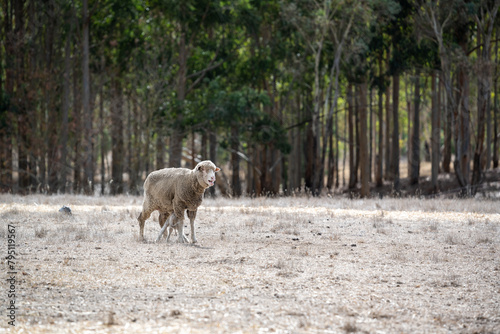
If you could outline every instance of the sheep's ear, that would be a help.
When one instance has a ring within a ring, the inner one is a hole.
[[[204,171],[203,166],[199,165],[201,166],[198,166],[197,170],[199,171],[203,171],[203,169]]]
[[[219,172],[220,170],[220,168],[216,167],[215,172]]]

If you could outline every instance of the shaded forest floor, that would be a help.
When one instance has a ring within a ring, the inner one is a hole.
[[[407,176],[406,170],[407,168],[406,163],[402,163],[400,166],[402,176],[400,180],[400,197],[440,198],[453,198],[462,197],[461,192],[465,190],[460,186],[454,173],[440,173],[438,176],[438,187],[437,191],[433,188],[432,184],[430,168],[430,163],[422,162],[420,176],[418,184],[411,185]],[[487,198],[500,199],[500,168],[484,171],[482,181],[475,196],[478,198]],[[384,181],[383,187],[377,187],[372,182],[370,190],[371,197],[377,197],[381,198],[390,197],[395,197],[394,184],[392,181]],[[359,197],[360,189],[348,189],[346,186],[340,193],[351,198],[355,198]],[[346,176],[348,179],[348,171]]]
[[[89,332],[112,333],[226,333],[230,332],[359,333],[496,333],[500,332],[500,217],[498,201],[433,199],[388,199],[350,200],[343,198],[266,198],[231,200],[222,198],[205,200],[198,214],[197,227],[199,244],[153,243],[159,230],[156,216],[146,222],[146,243],[137,241],[141,197],[25,196],[0,195],[0,241],[7,243],[7,225],[15,225],[17,259],[16,303],[18,307],[15,327],[10,332],[46,333]],[[70,216],[57,212],[62,205],[69,205],[74,213]],[[2,311],[0,330],[8,328],[8,320]],[[7,263],[2,261],[3,277],[7,275]],[[6,291],[6,281],[2,280],[2,291]]]

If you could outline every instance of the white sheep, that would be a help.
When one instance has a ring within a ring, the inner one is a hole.
[[[190,220],[191,233],[191,237],[193,244],[197,242],[194,226],[194,222],[198,208],[202,203],[204,191],[215,183],[215,173],[221,170],[212,162],[207,160],[198,163],[193,170],[185,168],[167,168],[155,171],[149,174],[144,183],[144,199],[142,211],[138,218],[140,230],[140,238],[144,241],[144,226],[145,222],[155,210],[159,210],[159,223],[162,228],[161,232],[157,239],[157,242],[167,227],[170,227],[167,239],[170,237],[171,230],[175,227],[179,235],[178,243],[189,242],[183,232],[184,222],[184,211],[187,210],[187,215]]]

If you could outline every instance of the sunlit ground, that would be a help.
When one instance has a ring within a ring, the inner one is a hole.
[[[390,199],[350,200],[342,198],[309,198],[305,197],[241,199],[207,199],[199,209],[197,221],[198,245],[186,245],[170,242],[153,243],[159,232],[156,214],[146,222],[146,243],[139,242],[137,218],[142,201],[142,197],[25,196],[0,195],[0,236],[6,246],[9,234],[7,225],[15,226],[17,258],[16,263],[16,325],[11,332],[100,332],[119,333],[172,332],[211,333],[216,332],[336,332],[397,333],[500,332],[500,256],[500,208],[498,201]],[[69,216],[57,211],[64,205],[69,206],[74,214]],[[9,328],[8,318],[0,319],[0,328]],[[2,269],[5,277],[9,269],[4,261]]]

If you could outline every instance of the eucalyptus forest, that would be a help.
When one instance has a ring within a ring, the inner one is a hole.
[[[430,160],[432,192],[439,193],[439,175],[448,174],[457,182],[460,194],[472,197],[484,181],[485,172],[498,168],[499,154],[498,56],[500,0],[451,0],[439,1],[417,0],[239,0],[229,1],[193,0],[1,0],[0,23],[0,191],[13,193],[140,194],[147,173],[164,167],[193,167],[198,161],[209,159],[221,167],[217,191],[228,196],[311,193],[314,197],[341,189],[358,189],[361,197],[370,196],[374,189],[390,183],[396,196],[401,188],[401,161],[407,162],[409,184],[418,185],[421,180],[421,161]]]

